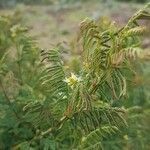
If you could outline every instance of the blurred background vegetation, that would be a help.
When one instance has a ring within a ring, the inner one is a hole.
[[[26,5],[35,4],[41,4],[45,5],[47,4],[62,3],[71,3],[82,2],[80,1],[84,2],[91,1],[89,0],[0,0],[0,6],[3,7],[9,7],[14,6],[19,3],[28,4]],[[135,2],[142,3],[147,1],[149,0],[115,0],[118,1],[131,2]],[[105,2],[105,0],[98,0],[96,1],[100,1]],[[112,0],[110,0],[110,1],[114,1]],[[107,2],[108,0],[106,0]]]
[[[132,14],[142,7],[143,7],[147,0],[91,0],[36,0],[0,0],[0,14],[12,14],[12,12],[17,11],[20,16],[22,24],[29,27],[31,35],[36,37],[38,44],[44,48],[48,48],[52,45],[58,44],[62,42],[66,42],[72,45],[71,51],[74,47],[71,43],[75,44],[75,37],[79,27],[79,23],[87,17],[92,19],[97,20],[103,17],[110,18],[114,21],[120,26],[126,23]],[[147,39],[143,42],[146,47],[149,43]],[[78,53],[75,49],[74,53]]]

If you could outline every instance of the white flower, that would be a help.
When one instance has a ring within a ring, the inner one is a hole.
[[[70,86],[71,86],[72,89],[73,87],[73,86],[77,84],[77,83],[81,81],[81,80],[80,76],[79,79],[75,74],[71,73],[71,76],[65,79],[64,82],[65,82]]]

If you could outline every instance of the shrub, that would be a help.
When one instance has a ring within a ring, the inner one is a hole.
[[[139,25],[137,21],[150,18],[150,14],[148,9],[150,6],[149,4],[134,15],[123,28],[119,29],[113,23],[104,21],[96,22],[88,19],[84,20],[81,24],[79,39],[83,47],[83,64],[78,75],[66,72],[64,68],[60,49],[56,48],[49,50],[42,50],[36,46],[36,43],[33,38],[28,36],[27,29],[16,23],[13,19],[16,16],[0,16],[0,27],[4,29],[0,31],[0,88],[0,143],[1,149],[103,149],[108,147],[110,141],[115,137],[123,142],[118,144],[120,147],[129,146],[124,144],[124,140],[128,140],[128,135],[124,135],[128,125],[126,121],[126,109],[115,106],[115,102],[124,99],[127,93],[127,77],[126,73],[130,71],[134,59],[140,57],[141,52],[139,46],[139,40],[138,36],[147,30]],[[135,108],[134,111],[130,109],[131,113],[138,109]],[[115,143],[110,145],[116,147]],[[147,147],[141,147],[144,149]]]

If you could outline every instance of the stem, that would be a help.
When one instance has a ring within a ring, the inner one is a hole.
[[[20,79],[20,84],[23,85],[22,73],[21,69],[21,65],[20,60],[21,54],[19,52],[19,44],[16,44],[17,54],[18,60],[17,64],[18,62],[18,68]]]

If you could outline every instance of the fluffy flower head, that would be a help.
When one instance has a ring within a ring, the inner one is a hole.
[[[71,73],[71,74],[72,75],[64,80],[69,86],[71,86],[72,89],[73,87],[73,86],[77,84],[77,83],[81,81],[81,78],[78,78],[75,74]]]

